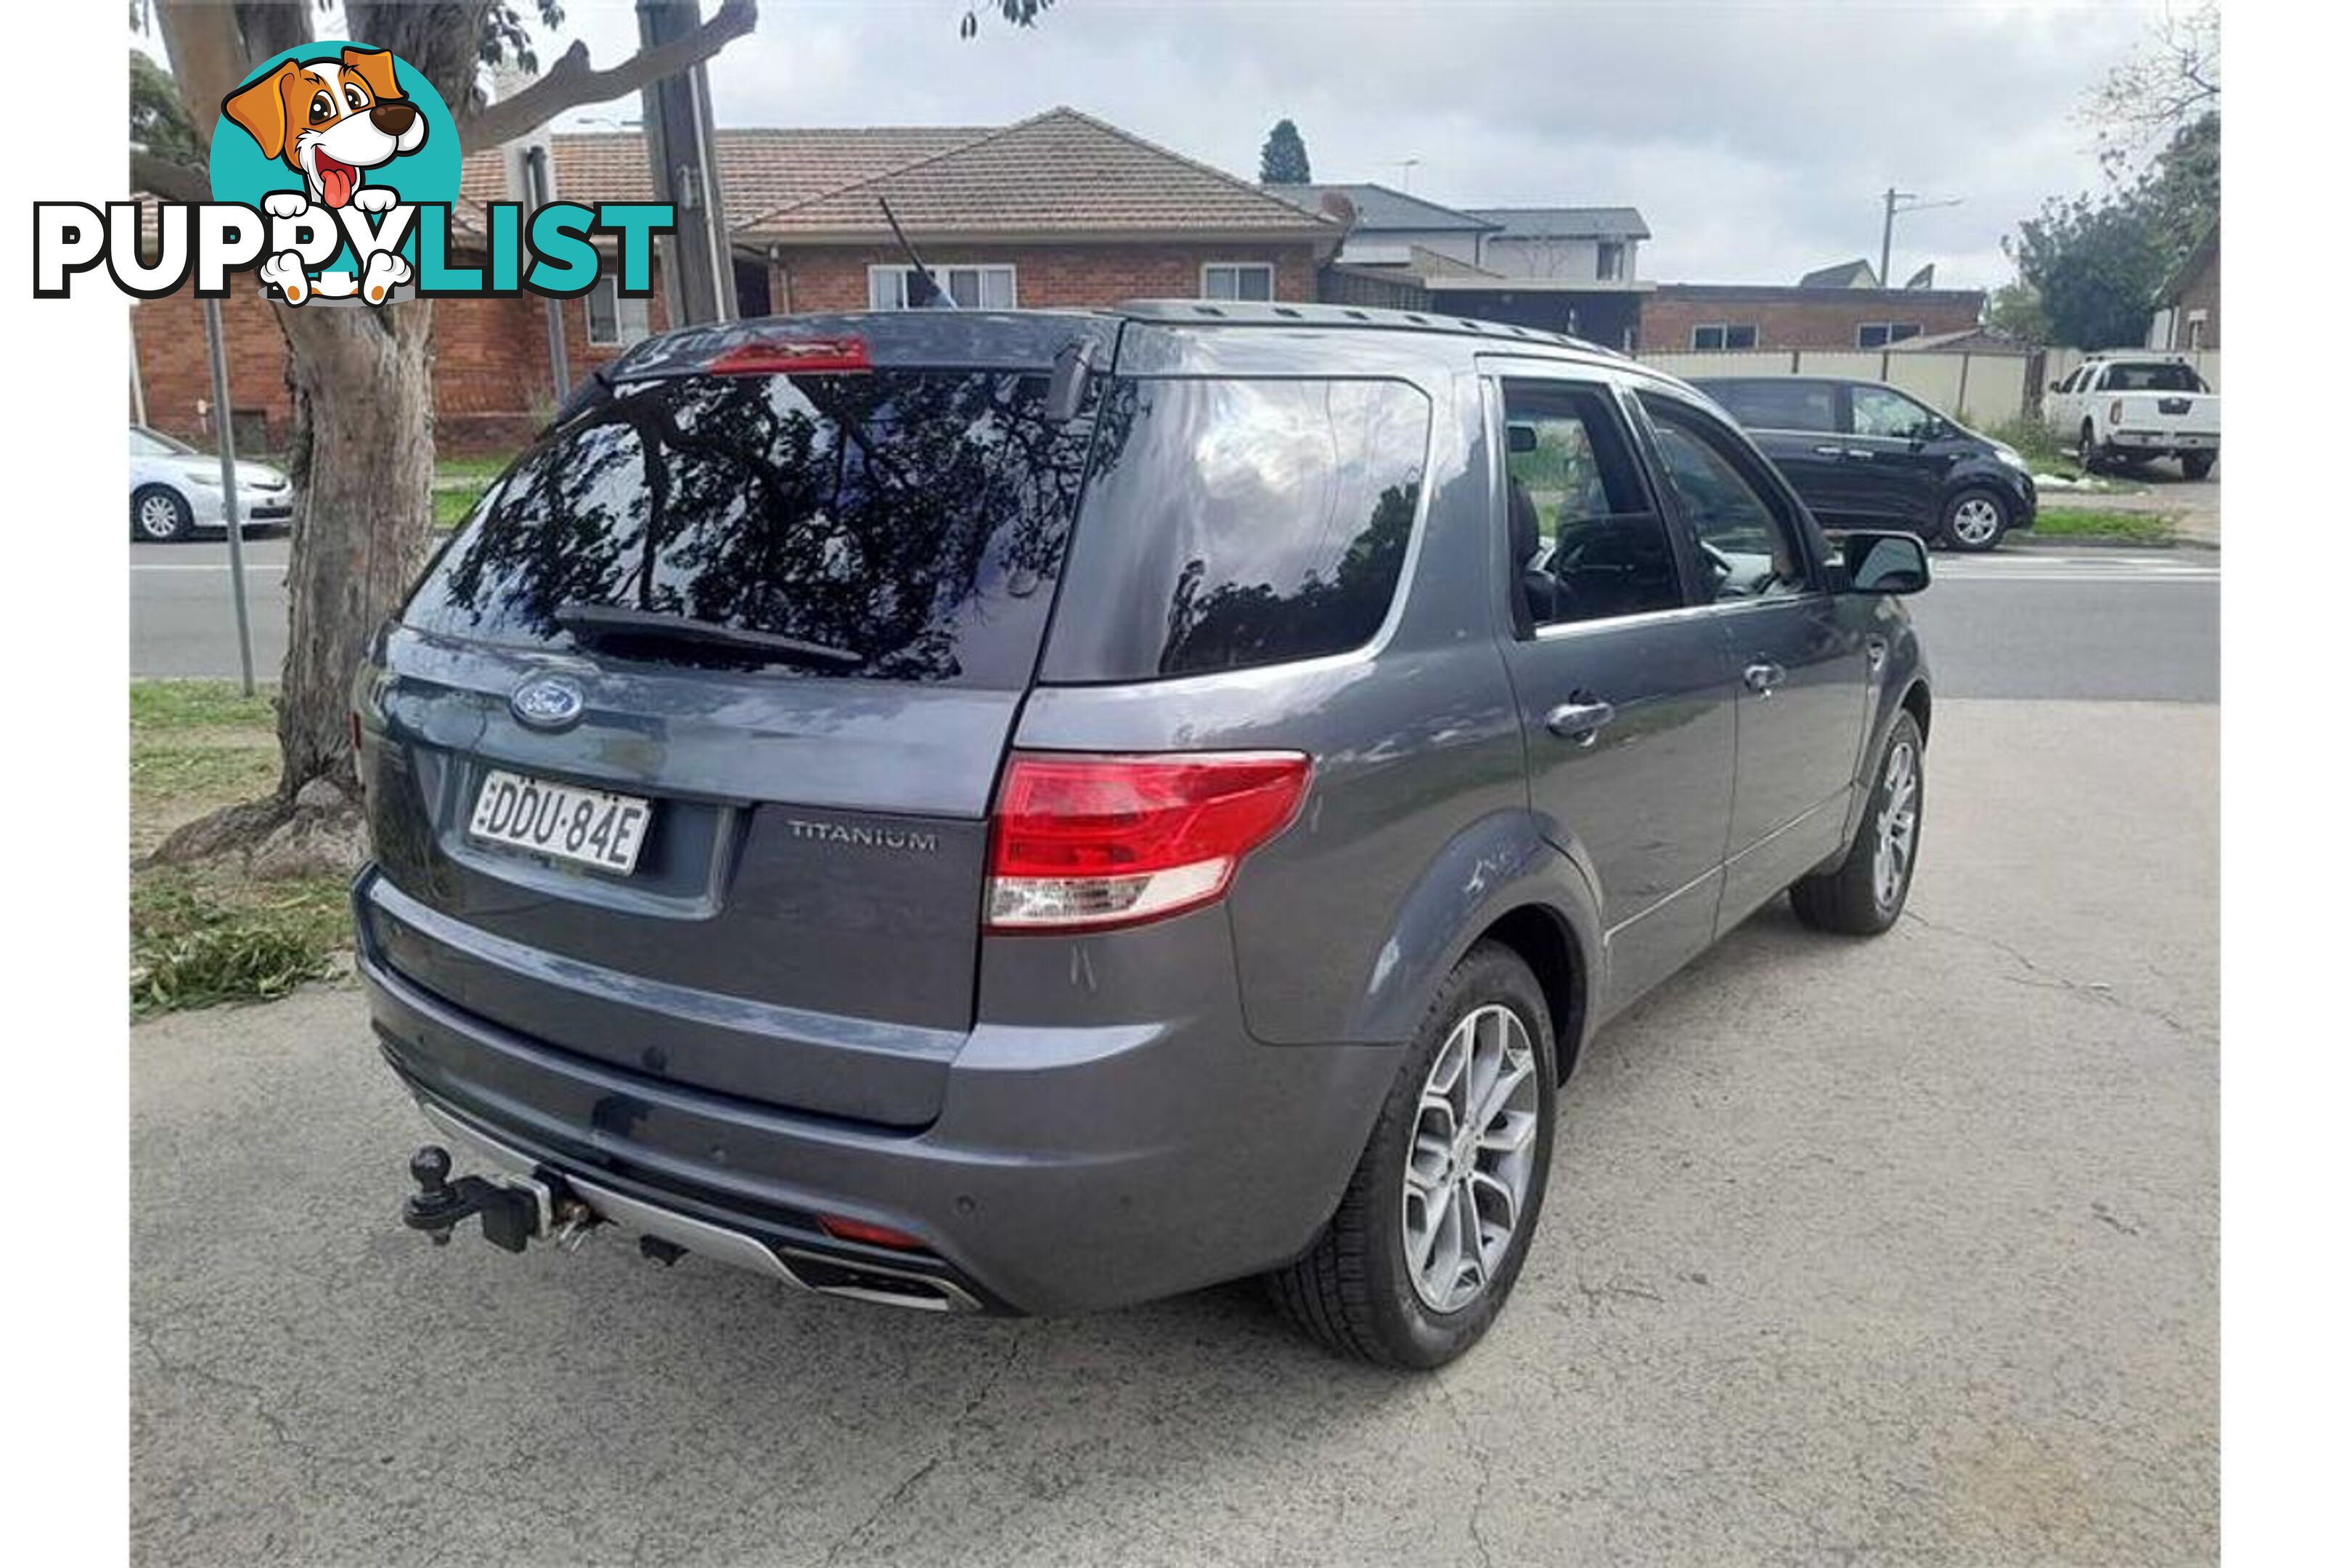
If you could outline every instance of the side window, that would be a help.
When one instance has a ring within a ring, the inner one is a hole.
[[[1603,387],[1509,380],[1503,384],[1507,430],[1506,521],[1518,605],[1532,627],[1679,608],[1685,601],[1671,538],[1646,492],[1627,432],[1612,395]]]
[[[1860,384],[1850,389],[1853,435],[1900,439],[1927,439],[1934,428],[1933,417],[1925,406],[1904,395],[1881,386]]]
[[[1642,401],[1654,426],[1662,466],[1699,547],[1712,597],[1718,603],[1800,594],[1809,587],[1804,554],[1799,544],[1796,521],[1734,435],[1696,409],[1673,400],[1643,395]]]
[[[1792,379],[1759,380],[1699,384],[1748,429],[1831,432],[1836,431],[1834,390],[1832,384]]]

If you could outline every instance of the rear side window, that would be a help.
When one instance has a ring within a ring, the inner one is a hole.
[[[1391,381],[1339,379],[1167,379],[1117,380],[1104,395],[1097,451],[1045,666],[1045,679],[1066,681],[1130,680],[1255,667],[1346,651],[1367,643],[1386,617],[1400,579],[1419,502],[1431,417],[1430,402],[1416,387]]]
[[[1828,384],[1793,380],[1748,380],[1699,384],[1742,425],[1751,429],[1835,432],[1836,426],[1834,387]]]
[[[414,595],[404,619],[423,630],[509,644],[569,646],[581,605],[675,617],[841,650],[846,657],[820,667],[850,676],[1006,688],[1024,686],[1034,669],[1092,433],[1090,417],[1050,423],[1041,416],[1046,376],[1009,372],[886,372],[842,374],[690,376],[626,386],[529,451],[498,485]],[[766,663],[754,653],[648,637],[628,650],[671,662]]]

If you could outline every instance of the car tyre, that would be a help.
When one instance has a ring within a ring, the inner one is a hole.
[[[2184,476],[2190,480],[2202,480],[2210,474],[2216,460],[2216,455],[2210,452],[2190,452],[2180,455],[2179,461]]]
[[[1489,942],[1476,944],[1446,978],[1424,1016],[1336,1213],[1306,1255],[1266,1277],[1273,1297],[1295,1325],[1336,1352],[1386,1366],[1429,1370],[1459,1357],[1486,1331],[1513,1289],[1540,1215],[1554,1137],[1558,1049],[1542,991],[1525,962],[1505,945]],[[1464,1213],[1474,1215],[1480,1257],[1464,1246]],[[1425,1264],[1408,1256],[1409,1237],[1428,1237]],[[1497,1239],[1487,1229],[1508,1217],[1508,1232]],[[1492,1042],[1498,1071],[1482,1066]],[[1467,1118],[1440,1107],[1477,1106]],[[1506,1190],[1516,1182],[1519,1195],[1505,1205]],[[1454,1129],[1450,1145],[1443,1132],[1450,1119]],[[1496,1091],[1510,1077],[1507,1100]],[[1446,1070],[1458,1058],[1458,1079]]]
[[[1996,490],[1980,485],[1961,489],[1947,500],[1938,529],[1942,541],[1957,550],[1976,552],[1996,550],[2012,523],[2010,502]]]
[[[2093,424],[2087,419],[2083,423],[2078,436],[2077,451],[2078,464],[2086,475],[2099,473],[2108,465],[2109,456],[2097,441]]]
[[[185,498],[164,485],[150,485],[134,491],[131,499],[131,521],[133,539],[152,542],[173,542],[188,539],[194,532],[194,514]]]
[[[1869,805],[1844,858],[1833,868],[1804,878],[1790,889],[1790,902],[1800,921],[1815,930],[1861,937],[1880,934],[1896,923],[1906,904],[1916,868],[1924,803],[1924,741],[1915,718],[1907,710],[1898,714],[1879,753]]]

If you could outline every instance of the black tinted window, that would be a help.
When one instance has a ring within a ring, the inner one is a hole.
[[[2116,363],[2109,368],[2104,385],[2106,391],[2145,391],[2194,393],[2205,391],[2203,384],[2193,369],[2185,363],[2158,362],[2144,363]]]
[[[1529,628],[1679,607],[1683,602],[1680,574],[1662,518],[1651,506],[1614,401],[1601,388],[1517,380],[1504,384],[1507,440],[1505,522],[1518,601]]]
[[[1045,667],[1049,679],[1118,680],[1243,668],[1345,651],[1366,643],[1384,620],[1396,590],[1418,503],[1430,419],[1428,400],[1412,386],[1381,380],[1122,379],[1104,395],[1098,447]]]
[[[566,643],[564,605],[608,606],[678,616],[845,649],[859,660],[846,674],[1017,687],[1030,678],[1092,431],[1088,419],[1050,424],[1039,416],[1046,378],[1012,374],[890,372],[834,375],[687,377],[625,388],[529,451],[496,487],[413,597],[404,619],[422,629],[511,643]],[[646,637],[627,649],[666,658],[740,663],[755,657]]]
[[[1827,384],[1790,379],[1706,382],[1697,384],[1749,429],[1832,432],[1836,429],[1834,388]]]

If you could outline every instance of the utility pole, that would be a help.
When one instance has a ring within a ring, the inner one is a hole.
[[[1884,194],[1884,216],[1878,279],[1881,288],[1890,288],[1891,244],[1895,219],[1899,214],[1961,205],[1960,198],[1935,201],[1922,201],[1914,193],[1904,193],[1891,186]]]
[[[671,327],[729,321],[736,316],[731,257],[710,126],[709,99],[705,66],[699,62],[685,71],[650,82],[643,89],[645,132],[655,201],[675,204],[678,229],[664,242],[665,296]],[[650,49],[686,37],[700,25],[698,0],[636,0],[641,46]]]
[[[1417,157],[1409,157],[1400,161],[1397,165],[1401,172],[1401,184],[1402,193],[1410,195],[1411,187],[1412,170],[1423,161]]]

